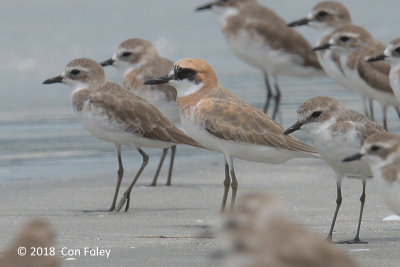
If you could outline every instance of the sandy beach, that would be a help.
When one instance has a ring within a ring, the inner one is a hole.
[[[212,256],[216,249],[216,243],[213,237],[204,235],[217,218],[223,191],[223,163],[220,155],[210,152],[200,156],[181,158],[177,159],[172,187],[163,186],[167,170],[163,170],[157,187],[149,187],[156,164],[150,164],[133,192],[130,210],[126,213],[84,213],[83,210],[90,209],[107,208],[111,202],[116,176],[112,171],[104,173],[53,180],[49,177],[35,180],[9,180],[1,181],[0,188],[0,234],[3,240],[1,250],[9,243],[22,224],[32,218],[38,217],[47,219],[53,226],[57,234],[56,249],[63,266],[215,266],[219,263]],[[248,192],[265,192],[278,196],[286,203],[290,216],[308,229],[325,236],[328,231],[335,205],[335,181],[333,172],[323,161],[300,159],[291,161],[283,165],[258,164],[241,161],[236,161],[236,170],[239,181],[239,197]],[[397,254],[400,243],[399,221],[383,221],[391,212],[385,205],[371,181],[367,186],[367,200],[360,237],[369,244],[349,245],[338,245],[361,264],[365,266],[397,266]],[[360,181],[345,179],[343,186],[343,201],[334,234],[336,240],[351,239],[355,233],[359,207]],[[123,186],[126,187],[135,171],[136,165],[127,163]],[[109,251],[109,257],[104,253],[100,256],[100,250]],[[91,248],[96,255],[87,255]],[[132,161],[132,157],[127,157],[126,161]]]

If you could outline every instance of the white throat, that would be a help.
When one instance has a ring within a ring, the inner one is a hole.
[[[63,82],[68,85],[72,88],[72,94],[73,94],[81,90],[85,89],[89,87],[89,84],[80,82],[67,79]]]
[[[195,93],[201,89],[204,85],[204,83],[200,82],[201,83],[196,83],[187,79],[183,79],[185,80],[172,80],[168,83],[170,84],[176,88],[178,97],[182,97]]]
[[[212,9],[219,17],[222,28],[225,28],[226,26],[226,22],[229,17],[239,14],[239,10],[237,8],[231,7],[223,7],[213,6]]]

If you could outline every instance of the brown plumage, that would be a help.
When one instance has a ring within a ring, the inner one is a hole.
[[[225,171],[224,192],[221,211],[225,209],[230,184],[232,188],[231,210],[234,206],[238,185],[233,165],[233,157],[250,161],[280,164],[296,157],[320,158],[317,151],[312,147],[293,137],[284,135],[283,129],[263,112],[239,99],[219,85],[216,74],[212,67],[205,60],[190,58],[185,58],[176,62],[170,72],[166,75],[147,81],[148,84],[170,83],[176,87],[178,95],[177,103],[183,126],[189,135],[205,147],[224,154],[225,160]]]
[[[259,193],[254,193],[243,196],[238,203],[237,209],[228,215],[220,235],[220,243],[227,243],[228,251],[222,251],[226,258],[227,266],[269,266],[274,267],[278,266],[285,267],[317,267],[321,266],[338,267],[346,266],[351,267],[358,266],[353,260],[340,249],[330,244],[320,236],[310,232],[288,218],[284,211],[283,206],[279,201],[272,197]]]
[[[295,30],[287,27],[287,23],[278,15],[273,11],[261,5],[256,1],[245,1],[245,3],[236,5],[240,11],[240,16],[232,16],[227,20],[226,27],[222,29],[227,38],[229,38],[233,35],[237,34],[238,31],[243,29],[249,33],[250,35],[262,37],[264,42],[274,50],[281,50],[287,53],[299,57],[299,62],[294,62],[307,67],[313,67],[320,70],[321,68],[316,55],[307,41]]]
[[[219,87],[201,103],[195,111],[198,115],[198,119],[204,122],[204,126],[207,131],[221,139],[242,143],[264,145],[284,149],[314,153],[318,153],[314,148],[291,136],[283,135],[284,129],[260,110],[248,104],[235,96],[223,88]],[[191,104],[195,106],[196,102]],[[218,114],[218,116],[213,115]]]
[[[221,139],[241,143],[264,145],[284,149],[314,153],[318,154],[314,148],[291,136],[283,135],[284,129],[264,113],[260,110],[238,98],[218,84],[217,77],[211,66],[205,61],[198,59],[188,59],[179,60],[175,65],[184,68],[192,69],[196,70],[197,79],[204,84],[202,89],[194,93],[177,99],[177,104],[183,115],[193,110],[196,120],[204,123],[203,126],[208,132]]]
[[[60,266],[57,256],[57,249],[53,250],[54,254],[53,256],[51,249],[54,248],[54,233],[50,226],[47,222],[40,220],[33,220],[27,224],[18,232],[16,237],[12,244],[6,249],[0,258],[0,267],[53,267]],[[23,257],[17,254],[19,247],[26,247],[26,253]],[[43,253],[47,250],[48,255],[40,255],[40,248],[43,248]],[[36,249],[37,256],[31,256],[33,251],[32,247]]]
[[[118,178],[113,200],[110,209],[104,211],[118,211],[126,204],[125,211],[129,210],[130,194],[132,189],[148,162],[149,157],[140,147],[164,148],[163,158],[169,146],[177,144],[184,144],[201,147],[198,143],[174,126],[159,110],[143,99],[115,83],[107,81],[102,66],[94,60],[86,58],[79,58],[69,62],[61,75],[45,80],[43,84],[64,83],[73,87],[72,100],[73,107],[81,123],[91,134],[103,140],[113,143],[117,149],[119,166],[118,173]],[[132,182],[126,191],[118,206],[116,206],[117,199],[124,171],[122,162],[121,145],[134,145],[143,158],[142,164]]]
[[[89,101],[89,105],[91,105],[95,108],[100,108],[104,115],[111,121],[118,124],[123,130],[145,138],[167,142],[177,143],[200,147],[198,143],[189,137],[168,120],[165,116],[149,103],[131,92],[124,89],[115,83],[107,82],[106,84],[95,87],[89,87],[73,94],[72,101],[77,111],[81,111],[85,102]]]

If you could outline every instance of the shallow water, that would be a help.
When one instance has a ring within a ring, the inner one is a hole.
[[[139,37],[154,42],[163,56],[176,60],[183,57],[197,57],[205,59],[213,65],[222,85],[250,103],[260,108],[264,101],[265,94],[262,76],[258,70],[242,62],[229,50],[221,33],[217,17],[210,12],[195,13],[194,8],[205,1],[184,0],[166,1],[161,0],[71,1],[40,0],[36,1],[2,0],[0,4],[0,57],[2,61],[0,68],[0,180],[31,179],[47,177],[82,176],[86,173],[100,172],[117,167],[114,146],[98,140],[87,133],[75,118],[69,101],[70,89],[62,85],[44,86],[41,82],[60,73],[67,62],[76,57],[88,57],[98,60],[109,59],[118,43],[128,38]],[[328,78],[302,79],[280,77],[280,83],[283,93],[282,109],[284,126],[288,126],[296,120],[295,110],[300,103],[313,96],[326,95],[338,98],[349,107],[361,111],[359,97],[351,92],[338,86]],[[400,18],[397,14],[399,1],[369,1],[353,0],[344,2],[351,12],[355,23],[366,27],[378,39],[386,43],[398,35],[397,26]],[[260,2],[270,7],[288,21],[304,17],[318,0],[291,1],[265,0]],[[133,149],[125,149],[125,164],[141,161]],[[392,130],[398,131],[400,124],[392,109],[389,114],[389,125]],[[207,152],[184,148],[179,148],[178,159],[194,152],[206,157]],[[301,28],[302,32],[312,44],[317,39],[313,29]],[[114,69],[107,69],[107,76],[114,81],[120,81]],[[149,149],[149,153],[158,157],[159,151]]]

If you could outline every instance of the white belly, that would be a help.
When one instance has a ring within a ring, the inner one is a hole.
[[[226,38],[228,44],[238,57],[250,64],[266,72],[291,76],[306,77],[321,75],[323,72],[312,67],[304,67],[303,64],[304,61],[301,55],[290,54],[282,50],[274,50],[269,47],[268,44],[263,41],[261,37],[250,35],[246,30],[239,30],[237,34]]]
[[[318,133],[312,134],[313,142],[322,157],[335,171],[339,175],[355,176],[364,177],[368,177],[372,176],[369,166],[363,161],[343,162],[341,161],[345,158],[359,152],[361,148],[361,144],[358,138],[356,130],[350,133],[345,135],[338,135],[334,136],[327,130],[323,130]]]
[[[249,161],[277,164],[283,163],[293,158],[300,157],[310,157],[305,153],[297,152],[260,145],[241,143],[223,140],[211,134],[198,124],[196,124],[189,118],[185,118],[183,115],[182,120],[182,124],[188,135],[205,147],[211,150],[223,153],[226,156],[230,156]]]
[[[393,90],[394,94],[398,101],[400,101],[400,79],[399,75],[395,72],[390,71],[390,83]],[[392,68],[393,70],[393,67]]]
[[[367,84],[360,76],[357,69],[350,69],[345,63],[343,58],[342,62],[342,66],[346,76],[349,81],[349,83],[355,91],[359,92],[363,95],[367,96],[368,98],[373,99],[379,102],[383,106],[396,106],[400,105],[400,102],[394,97],[392,93],[385,92],[374,88]]]
[[[130,145],[140,147],[147,147],[162,148],[169,147],[170,143],[161,141],[144,138],[134,134],[135,133],[124,131],[125,127],[120,123],[111,120],[106,116],[104,114],[101,108],[96,108],[87,102],[86,102],[82,111],[76,113],[79,120],[82,124],[91,134],[100,139],[106,141],[121,145]]]
[[[175,124],[179,124],[180,122],[180,118],[176,103],[176,101],[169,101],[166,97],[164,93],[156,90],[136,89],[138,90],[132,90],[132,92],[139,96],[147,101],[155,107],[168,119]]]
[[[392,210],[398,215],[400,215],[400,184],[398,180],[392,183],[390,183],[383,179],[381,175],[379,174],[374,173],[374,179],[381,194],[385,202],[389,207]]]
[[[333,54],[331,50],[324,50],[316,53],[320,64],[328,76],[341,85],[346,88],[353,90],[349,84],[340,67],[338,64],[340,64],[340,62],[335,62],[332,57]]]

